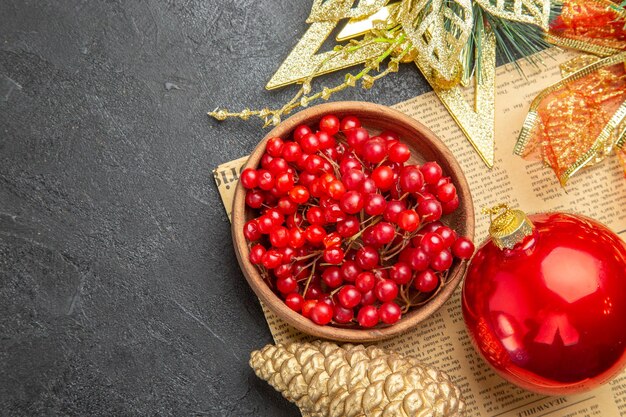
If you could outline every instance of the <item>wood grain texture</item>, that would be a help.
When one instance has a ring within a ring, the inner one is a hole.
[[[301,124],[316,125],[325,114],[334,114],[341,118],[350,114],[358,117],[365,128],[373,132],[392,130],[398,133],[402,141],[411,147],[412,158],[409,162],[420,163],[431,160],[437,161],[441,166],[445,175],[450,176],[457,189],[461,206],[453,213],[443,220],[461,235],[473,238],[474,232],[474,210],[468,184],[462,170],[449,150],[432,132],[416,120],[388,107],[366,102],[337,102],[319,105],[306,109],[286,120],[268,133],[251,154],[245,168],[251,167],[256,168],[265,150],[267,139],[277,136],[287,140],[295,127]],[[391,326],[381,326],[371,329],[352,329],[329,326],[318,326],[306,318],[288,308],[284,303],[266,284],[257,269],[248,259],[249,249],[243,233],[244,223],[254,217],[254,211],[245,207],[245,189],[238,183],[233,202],[232,215],[232,230],[233,242],[238,261],[249,284],[260,299],[281,318],[294,327],[305,333],[326,339],[350,342],[369,342],[381,340],[400,334],[417,325],[431,315],[446,302],[462,279],[466,268],[466,263],[455,262],[450,272],[448,284],[427,304],[406,314],[399,322]]]

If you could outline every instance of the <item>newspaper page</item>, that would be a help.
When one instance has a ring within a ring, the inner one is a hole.
[[[523,60],[519,62],[523,69],[522,74],[511,64],[497,68],[495,137],[496,141],[496,158],[494,168],[490,170],[484,164],[434,93],[428,93],[398,104],[395,108],[418,120],[435,132],[447,145],[460,163],[468,180],[476,209],[476,227],[475,240],[478,244],[486,237],[489,224],[488,217],[480,214],[480,209],[504,202],[528,212],[565,211],[581,213],[603,222],[622,237],[626,237],[626,180],[617,159],[610,157],[598,165],[584,170],[570,180],[565,189],[561,187],[553,172],[540,162],[528,162],[513,154],[513,148],[530,103],[538,92],[561,78],[559,64],[575,57],[574,53],[551,49],[543,60],[546,66],[534,67]],[[544,396],[523,390],[507,382],[493,372],[473,348],[463,322],[459,288],[447,303],[433,316],[416,328],[400,336],[378,343],[383,347],[414,356],[447,372],[462,389],[467,405],[467,416],[521,417],[556,416],[560,417],[589,416],[626,416],[626,371],[611,382],[593,391],[578,395],[559,397]],[[230,211],[233,187],[245,158],[221,165],[213,172],[226,208]],[[276,343],[307,339],[307,337],[279,319],[263,306],[269,326]]]

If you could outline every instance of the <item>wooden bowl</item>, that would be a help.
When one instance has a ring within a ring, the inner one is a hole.
[[[298,113],[283,122],[268,133],[251,154],[244,168],[256,168],[264,152],[267,140],[272,137],[291,138],[292,131],[297,125],[304,124],[316,127],[321,117],[327,114],[333,114],[341,118],[347,115],[353,115],[359,118],[363,126],[372,132],[378,133],[384,130],[392,130],[399,134],[402,141],[411,148],[412,156],[409,163],[422,163],[429,160],[437,161],[441,166],[445,175],[450,176],[457,189],[460,205],[456,211],[443,219],[445,223],[457,231],[460,236],[474,237],[474,212],[470,190],[462,170],[449,150],[430,130],[417,121],[396,110],[380,105],[363,102],[333,102],[312,107]],[[232,233],[234,246],[239,263],[248,282],[254,291],[267,307],[285,321],[302,332],[321,338],[350,342],[368,342],[382,340],[402,333],[415,326],[430,316],[447,301],[464,276],[467,263],[456,261],[450,270],[447,285],[427,303],[419,308],[415,308],[402,317],[400,321],[391,326],[381,326],[370,329],[359,329],[317,325],[300,314],[291,310],[266,284],[257,269],[248,259],[249,249],[243,233],[244,223],[254,217],[253,211],[245,207],[245,189],[238,183],[235,193],[232,211]]]

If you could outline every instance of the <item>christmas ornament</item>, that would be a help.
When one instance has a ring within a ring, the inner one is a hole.
[[[602,56],[610,56],[626,49],[626,29],[625,25],[626,11],[617,7],[609,0],[567,0],[563,2],[560,14],[550,23],[547,39],[553,44]]]
[[[470,264],[463,288],[462,305],[465,322],[475,346],[488,363],[505,379],[524,388],[545,394],[566,395],[594,388],[616,375],[626,365],[626,244],[604,226],[583,216],[561,213],[526,215],[521,210],[513,210],[503,205],[490,210],[491,214],[500,214],[493,219],[489,231],[490,237],[477,251]]]
[[[453,384],[445,373],[421,364],[416,358],[397,354],[372,346],[368,347],[348,345],[339,346],[332,343],[317,341],[312,343],[297,343],[270,345],[251,354],[250,365],[258,376],[267,381],[287,399],[299,406],[303,413],[319,417],[384,416],[447,416],[451,417],[464,415],[464,403],[460,390]]]
[[[626,130],[626,68],[624,64],[626,51],[595,62],[572,74],[541,92],[533,101],[517,142],[514,149],[515,154],[528,158],[542,160],[552,168],[562,184],[583,167],[603,160],[613,149]]]
[[[414,62],[426,78],[485,163],[492,168],[494,159],[494,112],[495,58],[497,48],[505,59],[513,61],[515,55],[529,55],[546,47],[542,32],[548,30],[548,20],[552,4],[550,0],[525,1],[521,0],[457,0],[453,2],[438,0],[405,0],[386,6],[387,0],[315,0],[308,21],[311,26],[268,83],[270,89],[301,81],[302,87],[291,100],[279,109],[245,110],[236,114],[219,108],[208,114],[220,120],[230,117],[248,118],[253,115],[262,118],[266,125],[279,123],[282,117],[300,106],[307,106],[312,100],[327,99],[333,94],[360,82],[364,88],[370,88],[376,80],[391,72],[396,72],[400,62]],[[343,83],[312,93],[311,81],[319,75],[347,67],[365,62],[363,70],[356,74],[348,74]],[[359,40],[352,38],[348,44],[336,46],[332,51],[316,53],[340,21],[345,19],[352,19],[340,34],[342,40],[352,36],[363,36]],[[476,90],[474,103],[470,104],[465,100],[461,86],[469,86],[473,78]],[[380,69],[381,63],[389,58],[385,70]]]
[[[568,74],[564,79],[541,92],[532,103],[514,150],[515,154],[531,159],[540,159],[553,169],[562,185],[573,175],[582,168],[599,162],[614,150],[621,156],[618,144],[626,132],[626,51],[626,12],[607,0],[566,0],[563,5],[561,12],[551,23],[547,38],[550,42],[598,55],[594,58],[584,54],[563,70]]]

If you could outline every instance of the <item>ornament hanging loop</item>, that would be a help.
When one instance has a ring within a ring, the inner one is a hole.
[[[506,212],[511,210],[509,205],[506,203],[501,203],[499,204],[494,206],[490,208],[488,207],[484,207],[481,209],[481,213],[486,215],[487,213],[490,217],[490,223],[493,223],[493,217],[494,215],[503,214]]]

